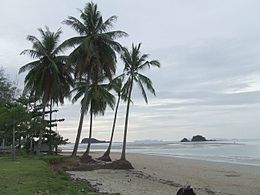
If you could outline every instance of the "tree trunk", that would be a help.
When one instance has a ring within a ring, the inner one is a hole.
[[[86,152],[85,152],[88,157],[89,155],[91,142],[92,134],[92,126],[93,116],[92,109],[91,107],[90,114],[90,122],[89,137],[88,144]]]
[[[45,130],[45,120],[44,122],[45,116],[45,104],[43,104],[42,118],[43,128],[40,129],[39,137],[37,149],[36,154],[39,155],[41,150],[42,138],[43,134]]]
[[[30,158],[32,158],[32,156],[34,153],[35,144],[34,143],[34,135],[35,131],[34,128],[32,133],[31,131],[30,149]],[[33,96],[33,102],[34,100],[33,105],[33,109],[34,111],[36,107],[36,103],[35,96]]]
[[[13,127],[13,130],[12,135],[13,133],[12,142],[12,160],[15,160],[16,159],[15,148],[15,123]]]
[[[2,149],[5,150],[5,138],[3,138],[2,141]]]
[[[21,147],[21,136],[19,136],[18,141],[18,147],[16,148],[20,149]]]
[[[100,157],[100,159],[101,161],[103,156],[105,160],[105,157],[109,158],[112,145],[114,133],[115,128],[116,124],[117,116],[118,109],[121,97],[119,93],[118,98],[118,99],[115,111],[113,124],[111,134],[109,145],[106,151],[102,157]]]
[[[52,126],[51,128],[52,122],[51,123],[52,119],[52,99],[50,102],[50,108],[49,121],[50,121],[49,124],[49,138],[48,142],[49,146],[49,154],[52,154],[53,150],[52,152],[52,141],[51,134]]]
[[[31,134],[30,141],[30,150],[29,148],[30,152],[29,150],[30,154],[29,156],[30,156],[31,159],[33,152],[33,134]]]
[[[73,151],[71,156],[74,157],[76,157],[79,144],[82,130],[83,122],[87,104],[87,92],[86,90],[85,95],[83,100],[83,104],[82,106],[80,118],[79,123],[77,134],[75,142]]]
[[[52,123],[51,120],[52,122],[52,99],[50,102],[50,113],[49,118],[50,122],[49,126],[50,124],[50,128],[49,129],[51,133],[52,127],[51,128]]]
[[[58,145],[56,145],[55,148],[55,155],[58,155]]]
[[[125,154],[126,150],[126,144],[127,134],[128,124],[129,112],[131,99],[131,95],[133,86],[133,79],[132,77],[130,88],[128,99],[127,105],[126,116],[125,120],[124,135],[123,144],[121,156],[121,160],[126,160]]]

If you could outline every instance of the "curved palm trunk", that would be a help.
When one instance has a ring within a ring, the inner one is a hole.
[[[86,151],[83,155],[84,156],[89,156],[90,148],[91,144],[92,132],[92,127],[93,115],[92,108],[90,111],[90,125],[89,134],[88,145]]]
[[[122,151],[120,160],[121,159],[122,160],[126,160],[125,154],[126,150],[126,144],[127,134],[128,124],[129,112],[130,108],[131,96],[133,84],[133,79],[132,77],[131,84],[129,93],[127,105],[126,116],[125,121],[124,136]]]
[[[51,124],[52,126],[52,121],[51,123],[52,119],[52,101],[50,101],[50,114],[49,119],[50,117],[49,121],[50,119],[50,128],[49,129],[51,133],[52,128]]]
[[[71,156],[74,157],[76,157],[79,144],[82,130],[84,118],[85,113],[86,109],[87,99],[86,95],[87,97],[87,93],[86,91],[85,96],[83,101],[82,110],[81,108],[81,113],[79,123],[77,134],[75,142],[73,151]]]
[[[73,151],[71,156],[74,157],[76,157],[79,144],[82,130],[83,123],[84,117],[84,113],[83,109],[82,109],[80,117],[78,129],[76,138]]]
[[[42,141],[43,132],[45,131],[45,120],[44,122],[45,116],[45,108],[46,104],[44,102],[43,106],[42,117],[43,128],[40,129],[39,138],[37,149],[36,153],[37,155],[40,154]]]
[[[116,122],[117,118],[117,114],[120,101],[121,98],[119,94],[118,97],[118,99],[115,111],[113,124],[111,134],[109,145],[106,151],[103,156],[98,159],[102,160],[104,157],[104,160],[109,159],[111,160],[109,156],[110,156],[110,153],[112,145],[114,133]]]

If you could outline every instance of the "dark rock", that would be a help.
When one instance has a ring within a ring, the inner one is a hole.
[[[191,142],[186,138],[184,138],[180,141],[183,142]]]
[[[204,137],[200,135],[195,135],[197,136],[193,136],[191,141],[193,142],[206,141],[208,140]]]
[[[91,143],[107,143],[107,141],[102,140],[98,140],[94,138],[91,138]],[[87,138],[83,138],[81,142],[82,143],[88,143],[89,139]]]
[[[179,189],[176,195],[196,195],[193,190],[191,186],[186,186],[188,187],[183,187]]]

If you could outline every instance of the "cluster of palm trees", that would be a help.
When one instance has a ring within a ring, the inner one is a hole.
[[[65,98],[74,95],[72,99],[73,103],[81,99],[81,112],[75,144],[72,155],[74,157],[76,156],[82,130],[84,117],[88,112],[90,117],[89,138],[89,142],[86,151],[83,156],[83,160],[91,158],[89,155],[93,124],[93,117],[97,115],[104,115],[105,111],[108,106],[116,111],[114,117],[109,147],[106,152],[100,159],[106,159],[110,160],[109,154],[111,149],[119,104],[121,99],[127,102],[122,153],[121,160],[127,160],[125,155],[129,113],[133,85],[137,83],[146,102],[148,101],[145,89],[146,88],[155,95],[155,91],[152,85],[152,81],[140,72],[152,66],[160,67],[160,63],[156,60],[148,61],[148,55],[140,53],[141,44],[135,45],[133,43],[131,51],[121,45],[116,39],[127,36],[126,32],[111,30],[117,17],[113,16],[104,21],[97,5],[91,2],[86,4],[85,8],[80,11],[80,19],[70,16],[63,23],[73,28],[79,35],[66,40],[60,44],[60,36],[62,32],[60,29],[56,32],[51,32],[49,28],[39,30],[42,39],[30,35],[26,38],[32,43],[32,48],[22,52],[22,54],[27,54],[36,60],[21,67],[20,72],[28,71],[25,80],[25,90],[38,100],[42,102],[43,106],[43,112],[42,119],[44,122],[45,110],[46,104],[56,104],[63,103]],[[118,54],[125,65],[123,74],[116,76],[116,67]],[[40,133],[37,152],[40,152],[42,136],[45,127]],[[62,55],[66,50],[72,48],[72,52],[68,55]],[[115,103],[115,97],[112,92],[117,93],[117,103]]]

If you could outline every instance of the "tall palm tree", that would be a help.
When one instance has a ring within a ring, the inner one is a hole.
[[[85,87],[89,84],[87,84],[83,81],[82,80],[76,83],[74,91],[78,91],[77,92],[73,99],[73,102],[77,101],[81,96],[84,96],[81,102],[83,108],[83,104],[85,101],[87,106],[85,112],[89,110],[90,116],[90,121],[89,134],[88,145],[86,151],[83,155],[82,158],[84,160],[88,160],[92,158],[89,155],[91,142],[92,134],[93,120],[93,116],[100,115],[104,115],[107,105],[111,108],[113,109],[114,107],[115,102],[114,97],[109,91],[109,85],[107,84],[102,84],[101,78],[98,82],[94,83],[93,83],[87,87]],[[86,89],[88,94],[86,97],[85,93]]]
[[[62,48],[58,45],[59,43],[60,36],[62,32],[60,29],[55,32],[51,32],[49,28],[46,25],[46,30],[38,29],[41,36],[41,40],[36,37],[32,35],[28,35],[27,38],[32,44],[32,49],[28,49],[24,50],[21,54],[26,54],[36,60],[31,62],[30,62],[20,68],[19,73],[29,71],[25,78],[25,91],[30,91],[30,93],[41,99],[43,108],[42,113],[42,121],[44,124],[45,112],[45,108],[48,102],[52,101],[58,104],[59,102],[63,103],[64,97],[69,94],[70,86],[74,83],[71,76],[70,69],[66,64],[67,57],[59,54],[62,52]],[[45,129],[45,124],[43,129],[40,130],[37,152],[39,154],[41,146],[43,132]]]
[[[71,16],[63,22],[71,27],[80,35],[66,40],[62,45],[63,48],[74,47],[75,49],[71,52],[70,56],[70,63],[74,65],[75,69],[75,74],[77,78],[81,78],[82,76],[87,74],[88,81],[87,84],[91,83],[95,83],[99,78],[97,77],[100,75],[104,75],[111,80],[116,70],[116,52],[120,52],[122,50],[122,46],[115,40],[118,38],[127,36],[126,32],[120,31],[111,31],[112,28],[117,18],[116,16],[109,17],[105,22],[100,12],[97,8],[97,5],[91,2],[92,3],[87,3],[84,9],[80,11],[80,19]],[[86,102],[84,100],[81,110],[81,114],[79,122],[78,130],[73,151],[72,156],[76,156],[81,133],[85,110],[87,109]],[[85,96],[87,96],[87,91],[85,91]],[[86,98],[82,99],[86,100]]]
[[[111,133],[109,144],[107,149],[105,153],[99,158],[97,159],[104,161],[111,161],[110,154],[112,146],[112,145],[114,134],[116,123],[118,110],[120,102],[121,99],[123,94],[122,93],[122,86],[123,88],[122,78],[118,77],[114,79],[113,80],[110,85],[110,89],[111,87],[116,93],[118,97],[115,109],[114,118]],[[123,100],[125,100],[127,98],[123,96]]]
[[[136,47],[133,43],[131,51],[125,48],[121,57],[125,65],[124,70],[124,74],[121,76],[127,77],[126,82],[123,87],[123,93],[128,95],[127,96],[127,104],[125,121],[124,134],[122,151],[120,160],[125,161],[126,161],[126,154],[125,156],[126,148],[126,144],[128,125],[129,112],[132,92],[134,82],[135,83],[137,83],[141,90],[142,95],[146,103],[148,103],[148,100],[145,89],[146,88],[154,95],[155,95],[155,91],[153,87],[152,82],[149,78],[142,74],[140,72],[146,69],[146,68],[150,68],[151,66],[160,67],[160,63],[156,60],[148,61],[147,58],[149,57],[148,54],[142,54],[140,50],[141,46],[140,42]]]

